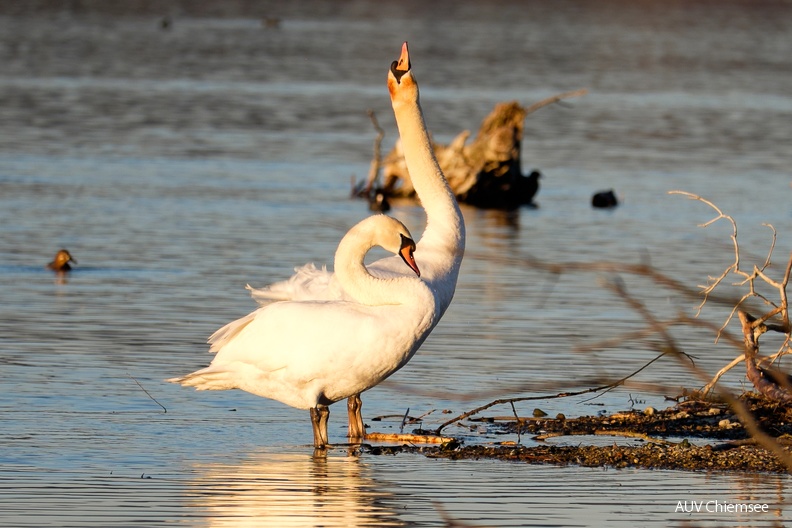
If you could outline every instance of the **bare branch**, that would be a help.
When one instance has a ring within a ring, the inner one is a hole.
[[[561,101],[565,99],[584,96],[584,95],[588,94],[588,90],[584,88],[555,95],[533,104],[529,106],[525,109],[525,114],[526,116],[544,107]]]
[[[369,109],[368,108],[367,113],[377,133],[374,143],[374,150],[372,159],[366,184],[362,192],[364,192],[365,196],[369,196],[379,176],[382,156],[381,155],[381,144],[385,134],[379,123],[373,110]]]
[[[491,407],[507,403],[512,405],[516,402],[554,399],[574,396],[610,390],[625,383],[629,379],[636,375],[664,356],[665,352],[654,358],[633,372],[615,381],[599,386],[578,391],[570,392],[564,392],[552,395],[533,396],[501,399],[495,400],[489,403],[462,414],[441,424],[435,431],[435,435],[440,435],[441,431],[447,426],[467,418]]]
[[[731,362],[719,370],[711,380],[700,390],[701,394],[706,396],[708,394],[712,391],[723,375],[724,375],[733,368],[740,363],[745,360],[745,355],[741,353],[741,355],[732,360]]]
[[[715,204],[697,195],[684,191],[674,190],[667,193],[685,196],[693,200],[699,201],[709,206],[717,212],[718,216],[699,226],[702,227],[707,227],[722,219],[728,220],[732,227],[732,233],[731,237],[733,245],[735,258],[734,263],[725,270],[719,277],[715,278],[710,277],[710,285],[703,287],[704,299],[699,306],[699,313],[707,301],[710,293],[731,273],[741,274],[747,276],[740,271],[740,257],[739,246],[737,240],[737,227],[736,223],[732,217],[723,213]]]
[[[777,234],[776,230],[773,225],[765,223],[761,225],[771,228],[772,234],[772,239],[768,254],[763,265],[762,264],[761,270],[765,269],[770,265],[772,253],[774,251],[777,238]]]

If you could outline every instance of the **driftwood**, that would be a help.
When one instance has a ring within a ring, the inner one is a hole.
[[[523,205],[533,205],[533,199],[537,192],[541,174],[534,170],[527,176],[522,173],[521,148],[525,116],[541,108],[565,99],[584,95],[588,90],[582,89],[553,96],[528,107],[524,107],[516,102],[499,103],[483,121],[476,137],[469,143],[470,131],[464,130],[448,145],[434,144],[435,155],[453,191],[460,202],[483,208],[513,209]],[[357,187],[354,194],[372,199],[376,190],[388,198],[415,198],[415,193],[399,142],[380,164],[379,159],[379,142],[382,136],[375,118],[370,114],[379,134],[375,146],[375,159],[372,163],[372,167],[382,168],[382,185],[375,185],[380,170],[370,172],[368,180]]]
[[[772,400],[788,403],[792,401],[792,382],[788,374],[775,368],[765,368],[760,365],[757,359],[759,348],[759,336],[769,330],[768,326],[741,309],[738,314],[742,327],[744,336],[745,350],[746,376],[759,393]]]
[[[426,435],[403,433],[380,433],[372,432],[365,435],[364,440],[369,441],[381,442],[418,443],[443,444],[448,443],[454,440],[453,438],[436,435]]]

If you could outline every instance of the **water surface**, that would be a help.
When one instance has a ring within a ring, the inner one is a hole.
[[[329,7],[323,3],[237,9],[208,1],[200,10],[89,10],[0,11],[0,298],[0,490],[0,526],[112,526],[176,524],[191,526],[290,526],[443,525],[445,516],[474,525],[630,525],[771,526],[789,516],[788,477],[530,466],[488,461],[443,462],[416,455],[378,456],[333,450],[327,460],[313,460],[308,414],[240,392],[200,393],[162,382],[208,364],[205,340],[215,329],[255,307],[243,288],[284,278],[302,262],[329,263],[339,238],[369,211],[348,197],[351,179],[366,176],[375,135],[365,111],[372,108],[386,131],[385,149],[396,137],[384,79],[402,41],[409,40],[428,124],[437,140],[448,141],[463,129],[474,129],[497,102],[515,99],[527,105],[562,91],[588,87],[589,96],[538,111],[526,120],[523,167],[544,172],[537,208],[508,213],[464,208],[469,246],[453,305],[416,357],[392,379],[364,395],[364,417],[373,430],[394,432],[407,408],[429,427],[498,397],[540,395],[581,389],[626,375],[658,354],[658,338],[638,339],[583,353],[576,349],[644,327],[642,319],[600,284],[612,274],[570,273],[557,277],[525,264],[530,257],[552,262],[648,262],[692,287],[720,274],[734,259],[728,223],[697,227],[716,215],[709,207],[666,192],[677,188],[704,195],[737,220],[745,266],[762,263],[772,240],[768,222],[778,230],[772,274],[785,265],[790,246],[789,159],[792,76],[789,66],[790,5],[784,3],[630,2],[479,3],[394,5],[358,0]],[[625,387],[600,396],[518,403],[517,412],[526,416],[536,407],[570,416],[667,405],[663,397],[702,384],[671,358],[663,358],[635,379],[663,386],[658,392]],[[627,288],[659,317],[694,312],[698,302],[638,278],[623,276]],[[702,329],[675,329],[674,338],[711,374],[737,353]],[[682,501],[767,502],[768,514],[682,514],[674,509]],[[68,247],[80,264],[63,282],[43,268],[59,247]],[[446,430],[471,442],[517,440],[467,423]],[[624,203],[612,212],[590,209],[590,194],[613,187]],[[424,214],[415,204],[398,204],[391,213],[420,234]],[[345,412],[332,408],[330,441],[344,443]],[[721,325],[731,308],[708,303],[700,317]],[[745,385],[739,368],[725,382],[738,391]],[[278,28],[261,25],[264,15],[282,17]],[[168,14],[173,24],[166,32],[159,23]]]

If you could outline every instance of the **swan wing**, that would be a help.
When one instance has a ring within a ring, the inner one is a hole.
[[[431,329],[434,309],[431,295],[426,294],[416,304],[402,305],[368,306],[346,301],[281,302],[269,304],[221,328],[209,339],[216,356],[209,366],[180,378],[170,380],[202,390],[223,390],[237,388],[299,408],[315,407],[317,401],[337,401],[370,388],[403,366],[415,352]]]
[[[299,301],[322,300],[344,300],[349,298],[334,277],[334,273],[327,270],[326,266],[318,268],[312,263],[295,268],[295,273],[288,279],[276,282],[260,288],[255,288],[248,285],[247,288],[255,301],[262,306],[275,301]]]
[[[288,279],[259,288],[255,288],[249,285],[246,286],[254,300],[261,306],[277,301],[353,301],[352,297],[347,293],[335,278],[335,274],[324,266],[317,268],[315,264],[311,263],[295,268],[295,274]],[[406,268],[401,258],[395,256],[382,258],[366,267],[374,277],[386,279],[401,277],[414,277],[414,273]]]
[[[331,364],[340,358],[374,354],[383,341],[387,347],[399,339],[406,343],[410,340],[409,335],[416,333],[416,325],[407,323],[422,319],[409,312],[431,312],[431,309],[400,305],[368,306],[346,301],[317,301],[301,302],[288,301],[269,304],[238,320],[223,327],[212,342],[212,348],[216,350],[214,362],[243,362],[254,366],[262,372],[271,372],[286,368],[295,368],[314,374],[322,371],[321,364]]]

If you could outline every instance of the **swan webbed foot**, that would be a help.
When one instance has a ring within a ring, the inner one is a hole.
[[[310,413],[312,423],[314,438],[314,448],[324,448],[329,444],[327,424],[329,415],[329,407],[322,405],[317,405],[317,407],[311,408]]]
[[[348,398],[348,437],[353,440],[360,439],[364,439],[366,435],[365,428],[362,417],[362,401],[359,394],[356,394]]]

